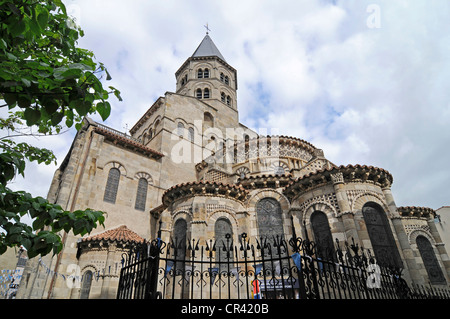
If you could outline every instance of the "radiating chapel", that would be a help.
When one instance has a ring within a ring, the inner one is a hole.
[[[86,118],[83,126],[77,133],[65,159],[56,171],[48,193],[48,199],[70,211],[89,208],[105,211],[105,228],[100,227],[83,237],[67,233],[61,234],[65,247],[59,255],[30,259],[24,274],[17,298],[115,298],[122,264],[122,255],[135,243],[156,239],[159,230],[161,239],[168,242],[172,238],[220,239],[229,233],[236,242],[244,232],[248,237],[282,235],[288,238],[294,232],[299,236],[308,236],[323,247],[332,247],[337,242],[353,241],[362,247],[373,251],[378,260],[403,268],[403,277],[410,283],[448,287],[450,271],[448,256],[434,222],[435,212],[428,207],[397,207],[391,190],[393,176],[385,169],[363,165],[336,165],[326,158],[323,150],[297,137],[262,135],[240,123],[237,100],[238,78],[236,69],[226,60],[207,33],[195,51],[175,72],[176,91],[166,93],[155,101],[126,134]]]

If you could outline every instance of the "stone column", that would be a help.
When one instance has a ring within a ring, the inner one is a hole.
[[[350,207],[348,198],[346,192],[343,175],[340,171],[339,173],[331,174],[331,177],[333,184],[336,197],[340,211],[346,237],[349,241],[352,237],[357,243],[360,242],[353,214]]]
[[[403,258],[404,262],[403,278],[408,281],[412,281],[415,283],[422,283],[422,277],[419,272],[417,264],[415,260],[414,254],[409,243],[408,237],[402,222],[401,217],[397,210],[397,206],[396,205],[391,191],[390,186],[385,186],[382,190],[387,204],[389,209],[390,219],[394,227],[395,234],[396,234]]]

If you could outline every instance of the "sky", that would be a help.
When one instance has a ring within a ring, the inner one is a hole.
[[[129,0],[64,0],[68,11],[85,32],[78,46],[93,51],[98,61],[104,63],[113,79],[107,83],[121,90],[122,103],[111,97],[112,112],[105,124],[123,132],[132,127],[157,98],[175,90],[175,72],[195,50],[205,35],[207,23],[210,36],[228,63],[237,70],[239,122],[255,130],[265,129],[300,138],[323,150],[326,158],[337,165],[359,164],[380,167],[390,172],[394,179],[392,190],[397,206],[423,206],[437,209],[450,204],[450,171],[448,163],[450,156],[450,2],[446,0],[391,0],[381,1],[347,0],[343,1],[309,0],[217,0],[213,1],[195,0]],[[25,179],[17,178],[10,188],[24,189],[36,196],[46,197],[56,166],[29,164]],[[57,156],[59,165],[67,154],[75,134],[75,128],[61,135],[30,140],[34,145],[51,148]]]

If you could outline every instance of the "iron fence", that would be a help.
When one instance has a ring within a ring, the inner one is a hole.
[[[320,258],[316,244],[312,241],[294,236],[288,241],[281,237],[249,239],[244,232],[235,244],[228,233],[223,240],[216,241],[210,240],[202,242],[194,239],[187,242],[174,239],[167,243],[158,239],[135,246],[128,254],[123,256],[123,262],[117,294],[117,299],[151,299],[155,298],[170,299],[325,299],[427,299],[431,298],[448,299],[450,295],[449,290],[414,286],[409,287],[401,275],[402,269],[377,265],[375,258],[369,250],[363,249],[353,242],[340,245],[337,241],[334,248],[328,248],[326,253],[321,249]]]

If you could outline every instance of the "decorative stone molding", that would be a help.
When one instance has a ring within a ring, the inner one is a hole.
[[[367,202],[372,201],[380,205],[387,214],[389,214],[389,208],[386,203],[382,194],[367,190],[347,190],[346,194],[349,201],[350,207],[353,212],[361,209]],[[392,217],[394,216],[389,216]]]
[[[151,175],[145,172],[139,172],[135,174],[134,178],[137,180],[139,180],[141,178],[145,178],[147,181],[149,185],[153,185],[153,180]]]
[[[338,172],[334,174],[330,174],[331,178],[331,179],[334,185],[335,184],[344,183],[344,177],[342,173],[343,172]]]
[[[411,245],[416,245],[416,240],[418,236],[423,236],[427,238],[432,245],[436,245],[436,243],[434,239],[431,235],[429,231],[429,227],[428,229],[420,227],[419,225],[414,225],[418,227],[411,227],[408,229],[406,229],[407,231],[408,240]]]
[[[320,210],[317,206],[323,207],[327,207],[325,213],[329,211],[331,211],[333,215],[334,216],[338,216],[340,212],[336,197],[337,196],[333,193],[334,194],[326,194],[314,197],[307,200],[297,207],[301,210],[300,211],[304,213],[310,209],[312,206],[313,210]]]
[[[248,196],[248,191],[242,187],[237,185],[231,184],[226,184],[218,182],[208,181],[200,181],[198,182],[191,182],[179,184],[172,187],[165,191],[162,197],[163,204],[167,207],[172,203],[177,200],[182,198],[186,198],[196,196],[212,196],[223,197],[232,199],[243,202]]]
[[[425,207],[405,206],[407,207],[397,207],[397,210],[401,217],[407,217],[424,218],[428,219],[429,218],[433,218],[436,216],[436,212],[432,209],[427,207]]]
[[[392,175],[387,171],[383,169],[371,166],[359,165],[349,165],[347,166],[342,166],[322,169],[298,178],[285,187],[284,194],[289,198],[294,198],[305,192],[309,191],[315,188],[329,183],[333,183],[332,175],[336,176],[339,172],[343,177],[344,183],[352,183],[356,182],[363,183],[370,183],[381,187],[385,187],[392,184],[393,180]]]

